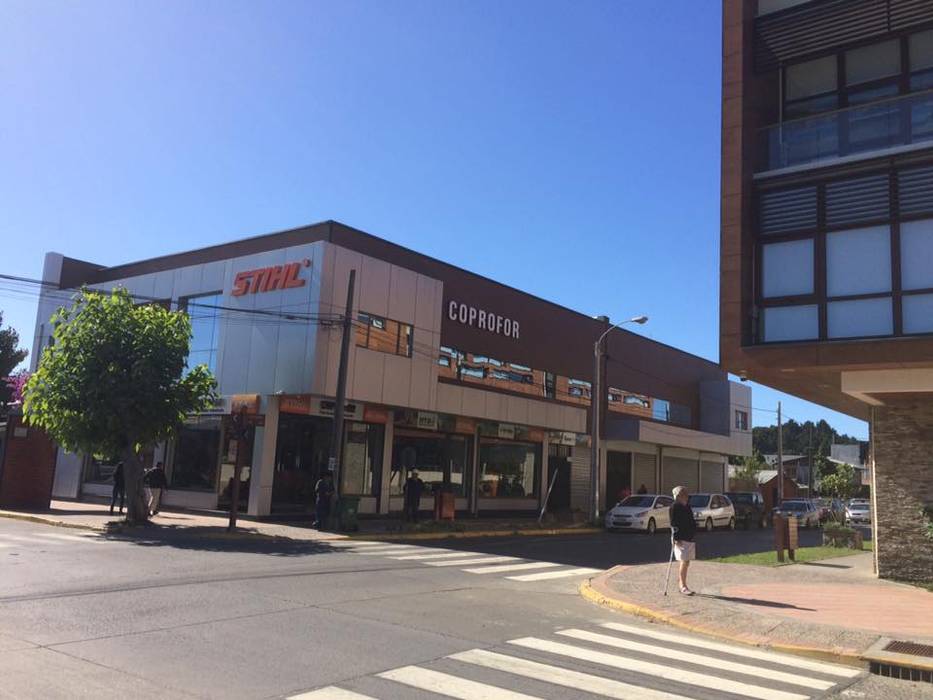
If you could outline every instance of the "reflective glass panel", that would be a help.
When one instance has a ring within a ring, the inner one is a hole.
[[[776,342],[796,340],[807,340],[817,338],[819,334],[818,309],[816,305],[805,305],[768,308],[764,309],[764,342]]]
[[[786,70],[786,100],[794,100],[836,90],[837,86],[837,65],[835,55],[817,59],[788,66]]]
[[[915,333],[928,333],[933,332],[933,294],[925,294],[923,295],[906,295],[902,298],[903,332],[908,334]]]
[[[929,288],[933,287],[933,219],[926,219],[917,221],[903,222],[900,227],[901,265],[902,288],[907,290]]]
[[[900,72],[900,59],[899,40],[895,39],[850,50],[845,55],[846,81],[847,85],[853,85],[896,75]]]
[[[827,295],[832,296],[841,296],[891,291],[891,256],[889,226],[880,226],[828,233],[826,242],[827,268]]]
[[[829,302],[827,312],[827,333],[829,338],[866,337],[889,335],[893,333],[893,315],[891,297],[883,298]]]
[[[762,293],[764,297],[776,297],[809,294],[813,292],[813,243],[812,238],[798,241],[770,244],[763,246],[763,266]]]

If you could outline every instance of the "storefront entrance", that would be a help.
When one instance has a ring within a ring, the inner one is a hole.
[[[468,498],[471,490],[472,450],[472,436],[427,434],[412,430],[396,429],[394,438],[390,488],[390,495],[402,495],[402,488],[410,470],[417,470],[425,485],[424,496],[431,496],[436,490],[445,489],[459,498]]]
[[[564,445],[550,444],[548,462],[548,486],[552,488],[547,505],[548,512],[552,512],[570,509],[571,464],[570,459],[571,447]]]
[[[632,491],[632,453],[626,452],[607,451],[606,489],[605,506],[606,510],[610,509]]]

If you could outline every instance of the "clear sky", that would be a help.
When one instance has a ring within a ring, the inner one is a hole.
[[[36,278],[47,250],[103,264],[116,264],[328,219],[338,220],[589,314],[622,318],[645,312],[652,320],[638,332],[714,360],[718,359],[718,283],[720,101],[720,4],[713,0],[635,1],[367,0],[238,2],[234,0],[57,2],[4,0],[0,27],[0,272]],[[35,320],[34,298],[0,287],[0,309],[30,344]],[[785,414],[800,420],[825,418],[841,431],[867,438],[867,424],[785,396]],[[754,406],[772,410],[782,395],[755,385]],[[755,425],[774,423],[774,413],[755,410]]]

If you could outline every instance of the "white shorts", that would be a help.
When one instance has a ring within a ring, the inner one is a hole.
[[[681,541],[674,541],[674,556],[677,561],[690,561],[695,559],[696,555],[695,542]]]

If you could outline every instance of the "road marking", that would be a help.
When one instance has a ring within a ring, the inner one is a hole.
[[[488,556],[490,557],[470,558],[469,559],[463,558],[454,560],[432,561],[423,562],[427,565],[441,567],[458,566],[470,566],[480,564],[486,564],[499,563],[509,561],[515,561],[516,557],[506,556]],[[477,557],[474,553],[473,557]]]
[[[577,646],[530,637],[509,640],[509,644],[595,663],[631,672],[650,674],[662,679],[673,681],[765,700],[807,700],[810,696],[776,690],[702,673],[675,668],[671,666],[644,661],[628,656],[603,652]]]
[[[495,566],[487,566],[476,568],[467,568],[463,571],[475,574],[481,574],[498,573],[511,571],[535,569],[548,568],[559,566],[557,563],[543,562],[528,562],[530,563],[508,564]]]
[[[454,552],[445,550],[438,553],[397,556],[393,557],[394,559],[401,560],[418,560],[462,557],[467,556],[467,552],[459,551]]]
[[[407,666],[378,674],[380,677],[427,691],[463,700],[543,700],[537,697],[502,688],[415,666]]]
[[[683,696],[636,686],[606,678],[480,649],[475,649],[470,651],[454,654],[448,658],[541,681],[563,686],[617,700],[689,700]]]
[[[416,548],[410,547],[392,547],[394,548],[383,549],[381,548],[377,550],[373,549],[367,549],[364,551],[358,551],[353,553],[365,556],[385,556],[398,554],[411,553],[412,551],[416,551]]]
[[[96,535],[89,535],[83,536],[52,533],[35,533],[37,537],[56,539],[66,541],[75,541],[84,543],[89,542],[97,544],[105,542]]]
[[[837,684],[833,681],[822,680],[748,664],[673,649],[577,629],[559,630],[557,634],[575,639],[631,651],[658,656],[687,663],[707,666],[760,678],[765,678],[786,684],[797,685],[818,690],[827,690]]]
[[[601,570],[589,568],[575,568],[567,570],[542,572],[540,573],[505,577],[510,580],[525,582],[554,579],[597,573]]]
[[[367,541],[345,540],[323,540],[319,543],[335,547],[352,548],[374,546],[386,546],[394,543],[389,543],[382,541]]]
[[[602,627],[613,630],[679,644],[701,648],[708,651],[718,651],[734,655],[793,666],[797,668],[848,678],[853,678],[862,674],[861,670],[823,663],[777,653],[739,647],[703,639],[698,639],[652,629],[647,629],[615,622],[601,624]]]
[[[19,543],[39,545],[52,545],[59,546],[65,544],[62,542],[50,541],[46,539],[38,539],[34,537],[29,537],[17,535],[4,534],[0,535],[0,539],[11,540],[15,543]],[[7,545],[10,546],[21,546],[17,544]]]
[[[289,696],[286,700],[377,700],[371,696],[358,693],[353,691],[345,690],[335,686],[329,686],[320,689],[303,693],[297,695]]]

